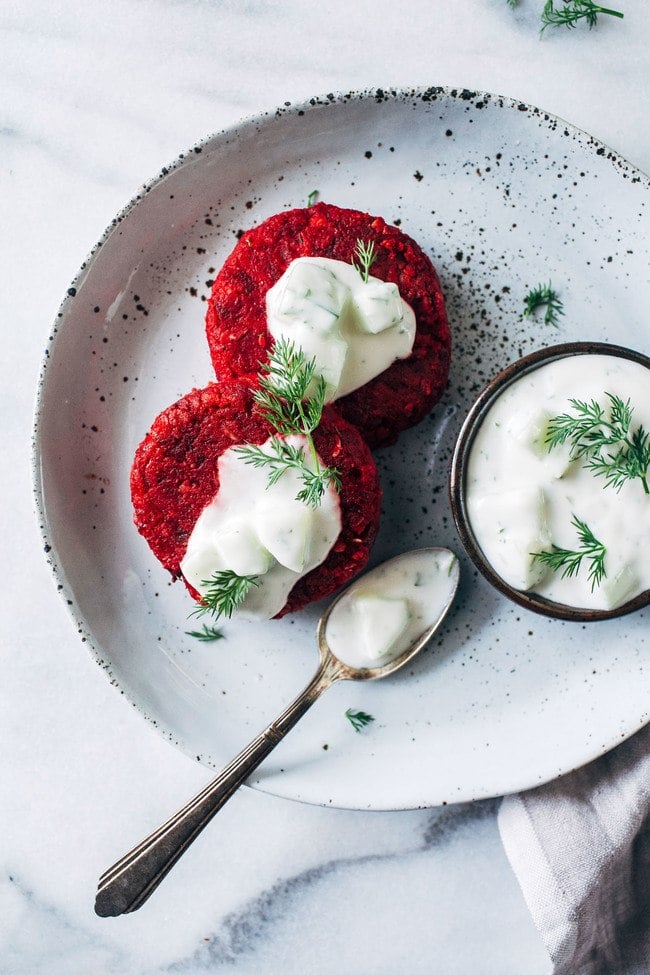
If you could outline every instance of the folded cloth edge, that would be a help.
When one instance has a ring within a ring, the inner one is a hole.
[[[650,858],[650,724],[593,763],[533,790],[503,798],[498,817],[501,839],[527,905],[554,964],[554,975],[646,975],[650,969],[650,880],[646,880]]]
[[[498,813],[498,826],[505,852],[519,884],[528,909],[549,953],[549,961],[554,961],[562,955],[569,956],[575,951],[576,931],[573,922],[573,910],[563,891],[559,890],[556,879],[522,797],[517,794],[504,797]]]

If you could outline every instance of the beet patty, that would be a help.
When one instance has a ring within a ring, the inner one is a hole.
[[[376,257],[370,271],[374,277],[397,284],[402,298],[412,307],[416,317],[417,330],[413,350],[408,358],[399,360],[367,384],[335,402],[335,407],[346,419],[358,427],[372,448],[393,442],[400,431],[419,422],[440,397],[446,385],[450,361],[450,335],[440,283],[432,263],[415,241],[380,217],[321,203],[308,208],[291,210],[273,216],[244,234],[216,277],[208,304],[206,331],[214,368],[220,380],[257,372],[273,341],[266,324],[266,292],[276,283],[294,258],[312,256],[331,258],[351,263],[359,239],[375,246]]]
[[[131,489],[135,524],[162,565],[177,579],[190,535],[199,516],[219,491],[218,459],[226,449],[243,443],[262,444],[275,432],[260,415],[253,401],[254,377],[245,377],[240,380],[211,384],[206,388],[193,390],[161,413],[136,451],[131,473]],[[366,565],[379,523],[381,491],[376,467],[370,451],[357,430],[330,407],[326,407],[319,426],[313,435],[315,446],[324,464],[337,467],[341,476],[340,508],[342,525],[340,535],[323,563],[297,582],[279,616],[299,609],[310,602],[325,597],[350,580]]]

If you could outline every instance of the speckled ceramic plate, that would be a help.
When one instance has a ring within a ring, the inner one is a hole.
[[[315,627],[320,607],[269,624],[228,623],[221,642],[204,645],[186,634],[190,604],[182,585],[172,585],[132,526],[128,482],[132,453],[158,411],[190,389],[213,378],[202,323],[211,280],[243,229],[280,210],[304,204],[313,189],[326,201],[379,213],[416,238],[440,270],[454,336],[454,358],[449,391],[427,420],[377,455],[384,487],[383,522],[373,561],[425,544],[460,548],[450,517],[447,480],[451,447],[470,402],[485,381],[508,362],[537,347],[581,338],[615,342],[649,352],[650,258],[647,178],[588,135],[543,112],[508,99],[465,91],[385,90],[319,98],[258,117],[194,146],[159,174],[113,222],[69,289],[51,337],[40,389],[36,435],[37,494],[48,555],[78,628],[109,677],[146,718],[193,758],[220,767],[304,685],[316,664]],[[589,626],[541,618],[511,604],[487,585],[461,553],[463,578],[457,604],[434,643],[407,671],[379,684],[335,685],[260,769],[253,784],[274,794],[334,806],[383,809],[423,806],[500,794],[542,783],[599,755],[646,723],[650,699],[648,612]],[[521,316],[528,288],[551,280],[566,308],[558,329]],[[349,707],[371,712],[376,721],[357,734],[342,713]]]

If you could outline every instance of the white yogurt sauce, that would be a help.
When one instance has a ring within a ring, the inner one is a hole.
[[[638,477],[627,481],[618,492],[583,466],[581,459],[572,459],[570,443],[549,450],[545,442],[548,419],[561,414],[576,414],[569,400],[596,401],[609,413],[609,401],[604,393],[616,395],[633,407],[631,431],[641,425],[650,430],[650,371],[642,365],[617,356],[581,355],[554,360],[524,375],[505,389],[485,416],[470,450],[466,483],[468,516],[478,543],[495,571],[510,585],[521,590],[531,590],[551,600],[580,608],[613,609],[650,587],[650,499]],[[574,551],[581,545],[572,519],[574,515],[587,524],[595,537],[605,546],[605,579],[592,590],[586,558],[576,576],[564,579],[531,555],[554,545]]]
[[[240,575],[255,575],[259,584],[251,587],[236,614],[241,618],[270,619],[282,609],[291,590],[298,580],[324,561],[341,530],[341,518],[338,494],[332,486],[327,488],[318,507],[314,508],[295,498],[303,484],[294,470],[286,471],[272,487],[267,487],[268,471],[248,465],[234,448],[228,448],[219,459],[219,490],[215,498],[200,515],[191,534],[181,566],[182,575],[200,594],[206,591],[205,582],[218,570],[229,569]],[[311,459],[306,438],[292,435],[287,442],[303,447],[306,465],[311,468]]]
[[[362,386],[385,370],[396,360],[406,358],[412,350],[416,330],[415,315],[410,307],[401,297],[396,285],[370,276],[366,283],[352,264],[332,259],[304,257],[294,260],[266,296],[267,327],[274,340],[285,338],[301,349],[308,359],[316,358],[317,373],[325,378],[328,388],[327,400],[332,401]]]
[[[358,668],[371,668],[383,666],[398,657],[412,646],[440,615],[455,591],[458,579],[458,561],[455,555],[447,550],[433,551],[424,549],[389,561],[370,571],[348,589],[333,608],[326,625],[325,635],[327,643],[336,657],[348,665]]]

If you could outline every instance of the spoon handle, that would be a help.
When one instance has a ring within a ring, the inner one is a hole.
[[[217,812],[327,688],[342,676],[342,668],[334,658],[326,657],[310,682],[291,704],[229,763],[218,776],[173,816],[117,862],[100,877],[94,910],[101,917],[115,916],[135,911],[146,901],[176,862]]]

